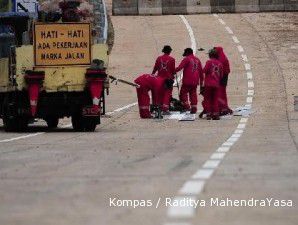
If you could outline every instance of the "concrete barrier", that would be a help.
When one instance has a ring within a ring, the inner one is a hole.
[[[260,11],[259,4],[259,0],[235,0],[235,12],[258,12]]]
[[[287,0],[283,1],[285,2],[285,10],[288,11],[298,11],[298,0]]]
[[[285,9],[285,7],[284,0],[260,0],[260,11],[284,11]]]
[[[138,0],[113,0],[112,5],[113,16],[114,15],[138,15]]]
[[[187,14],[187,1],[185,0],[184,1],[178,0],[162,0],[162,14]]]
[[[206,13],[210,13],[211,11],[211,9],[210,0],[187,0],[187,13],[189,14]]]
[[[220,13],[235,12],[235,0],[211,0],[210,2],[211,8],[211,12],[214,13]]]
[[[140,15],[158,15],[162,14],[162,1],[160,0],[138,0],[138,11]]]
[[[298,11],[298,0],[113,0],[113,15],[149,15],[172,14],[188,14],[211,13],[222,13],[245,12],[280,11]]]

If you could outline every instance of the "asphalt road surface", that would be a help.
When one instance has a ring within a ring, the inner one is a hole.
[[[0,225],[119,225],[130,224],[155,225],[159,224],[178,225],[205,224],[228,225],[296,225],[298,220],[297,208],[298,200],[298,112],[294,112],[293,96],[298,94],[297,56],[298,54],[298,13],[266,13],[262,14],[234,14],[178,16],[112,17],[115,33],[115,42],[110,58],[109,73],[131,81],[140,74],[151,72],[155,58],[159,55],[163,45],[170,44],[174,50],[173,55],[179,63],[184,48],[192,47],[208,49],[216,45],[223,46],[231,62],[232,72],[230,76],[228,91],[231,108],[242,106],[252,107],[253,114],[248,118],[236,116],[218,121],[197,120],[193,122],[180,122],[173,120],[139,120],[135,89],[121,84],[111,86],[111,93],[106,102],[111,117],[105,118],[94,133],[73,133],[67,119],[60,122],[59,129],[48,133],[44,123],[35,124],[28,133],[5,133],[1,127],[0,134]],[[273,199],[270,206],[221,206],[209,205],[211,198],[238,200],[255,200]],[[182,199],[187,200],[205,200],[207,205],[194,208],[189,206],[168,204]],[[196,52],[204,64],[207,59],[206,52]],[[272,204],[286,199],[286,206]],[[133,202],[124,200],[138,200]]]

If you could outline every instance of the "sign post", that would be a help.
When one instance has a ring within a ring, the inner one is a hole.
[[[51,24],[47,23],[36,23],[34,26],[34,52],[35,50],[34,58],[35,66],[56,66],[79,65],[91,65],[91,46],[90,23],[55,23]]]

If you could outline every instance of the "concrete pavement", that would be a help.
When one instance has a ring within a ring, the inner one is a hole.
[[[279,208],[261,207],[249,208],[213,207],[199,208],[191,218],[186,220],[168,218],[166,206],[162,205],[157,209],[153,207],[143,207],[134,209],[130,207],[109,207],[109,198],[130,199],[146,199],[155,202],[160,198],[175,197],[179,189],[206,161],[213,152],[232,135],[238,124],[240,118],[234,117],[230,120],[213,121],[197,120],[192,123],[169,121],[139,120],[137,106],[114,114],[110,118],[105,118],[95,133],[74,133],[68,128],[6,143],[0,143],[0,224],[50,224],[94,225],[103,224],[141,224],[145,225],[183,222],[189,224],[284,224],[295,225],[297,220],[297,206],[289,208]],[[220,15],[224,22],[231,28],[245,50],[254,75],[255,93],[253,107],[256,111],[249,119],[245,133],[234,146],[209,180],[198,198],[205,199],[212,197],[229,197],[235,199],[275,197],[273,198],[290,199],[297,203],[297,193],[298,155],[294,140],[297,136],[295,132],[295,119],[298,113],[291,110],[291,101],[289,96],[297,90],[296,85],[287,80],[289,74],[294,74],[294,82],[298,80],[295,71],[298,60],[294,60],[297,50],[288,50],[288,46],[295,45],[295,34],[297,30],[294,14],[272,14]],[[164,44],[171,44],[178,62],[181,58],[182,50],[191,45],[189,32],[179,16],[156,16],[154,17],[112,17],[115,30],[115,43],[110,60],[109,73],[122,78],[132,80],[140,73],[150,72],[155,59]],[[244,63],[235,43],[227,33],[224,26],[212,15],[185,16],[193,31],[198,47],[208,48],[218,44],[224,47],[232,63],[229,91],[231,107],[245,105],[247,94],[247,81]],[[121,84],[111,87],[111,94],[107,99],[108,112],[136,101],[135,89]],[[289,36],[276,35],[272,22],[281,18],[280,24],[285,24],[290,27]],[[0,131],[0,140],[16,137],[23,134],[8,134]],[[288,70],[283,74],[286,80],[286,89],[278,65]],[[197,54],[205,63],[206,55],[201,52]],[[44,132],[43,128],[36,128],[32,131]]]

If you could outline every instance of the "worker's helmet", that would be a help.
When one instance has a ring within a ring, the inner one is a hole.
[[[216,58],[217,60],[218,56],[218,53],[216,49],[217,48],[213,48],[211,49],[210,49],[208,53],[210,59],[211,58]]]
[[[188,48],[184,49],[184,51],[183,56],[187,56],[193,54],[193,52],[192,48]]]
[[[169,54],[173,51],[172,50],[171,46],[167,45],[165,45],[162,50],[162,52],[166,54]]]

